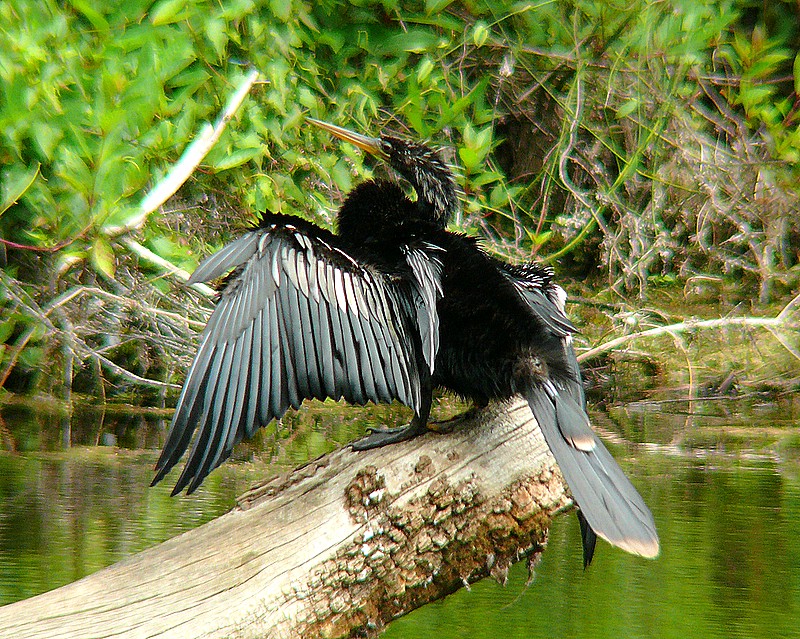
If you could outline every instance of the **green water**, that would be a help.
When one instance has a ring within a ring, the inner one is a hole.
[[[800,637],[800,468],[797,442],[798,410],[794,403],[749,405],[710,404],[688,415],[683,405],[633,404],[594,421],[602,427],[657,446],[622,462],[655,514],[663,549],[657,561],[637,559],[601,543],[590,570],[582,570],[577,520],[571,513],[555,519],[547,548],[531,582],[525,562],[512,567],[505,587],[489,579],[393,622],[384,636],[390,639],[435,638],[439,639],[571,637],[723,638]],[[237,451],[237,462],[224,465],[191,497],[169,498],[170,484],[147,488],[166,424],[157,416],[84,410],[68,415],[4,407],[0,415],[0,603],[8,603],[63,585],[226,512],[252,479],[293,465],[358,435],[366,421],[394,420],[392,409],[352,413],[316,406],[293,418],[292,431],[262,437],[256,445]]]
[[[647,477],[646,501],[653,507],[662,542],[662,554],[655,562],[638,559],[601,545],[594,563],[585,573],[580,565],[578,526],[574,517],[561,517],[552,525],[550,542],[531,584],[526,587],[528,572],[524,564],[513,567],[505,588],[488,579],[441,602],[423,608],[392,624],[385,638],[547,638],[551,637],[598,638],[749,638],[800,637],[800,482],[780,476],[772,464],[724,468],[682,462],[673,465],[660,477]]]

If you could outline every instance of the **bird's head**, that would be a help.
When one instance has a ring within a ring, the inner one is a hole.
[[[444,227],[455,212],[458,202],[455,180],[451,171],[444,162],[437,151],[422,144],[384,133],[378,137],[370,137],[312,118],[307,118],[310,122],[324,129],[339,138],[353,144],[363,150],[384,160],[413,186],[417,194],[417,203],[424,214],[435,224]]]

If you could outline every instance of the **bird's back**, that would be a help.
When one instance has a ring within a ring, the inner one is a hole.
[[[440,325],[440,348],[434,371],[434,383],[481,403],[494,399],[506,399],[516,392],[515,378],[519,371],[520,361],[532,354],[545,360],[552,375],[567,375],[561,338],[548,329],[525,302],[513,281],[501,268],[501,263],[484,252],[473,238],[443,231],[434,241],[444,249],[442,282],[443,294],[438,306]]]

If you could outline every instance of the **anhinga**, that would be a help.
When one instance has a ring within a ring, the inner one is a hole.
[[[574,327],[564,313],[565,292],[552,281],[552,270],[535,264],[510,265],[485,253],[474,239],[445,229],[458,204],[454,177],[437,153],[426,146],[385,134],[373,139],[314,119],[309,121],[385,160],[416,190],[413,202],[396,183],[370,180],[355,187],[339,210],[337,236],[296,217],[266,214],[257,227],[202,262],[189,282],[210,281],[232,270],[220,295],[183,388],[153,483],[159,481],[177,462],[199,430],[173,493],[195,490],[211,470],[224,461],[237,443],[308,398],[342,398],[357,404],[398,400],[414,410],[409,426],[375,431],[352,445],[359,451],[415,437],[426,430],[434,387],[443,387],[480,405],[522,394],[527,400],[579,508],[585,564],[591,560],[597,535],[631,553],[653,558],[660,550],[651,511],[589,425],[579,367],[571,344]]]

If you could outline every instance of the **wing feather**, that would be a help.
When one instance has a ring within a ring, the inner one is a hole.
[[[369,316],[359,310],[359,315],[354,322],[359,324],[364,341],[364,351],[369,361],[369,370],[370,374],[365,376],[365,380],[369,380],[371,391],[377,399],[377,401],[386,402],[391,402],[393,398],[391,394],[385,377],[383,360],[381,351],[382,345],[379,344],[376,338],[376,332],[373,327],[369,324]]]
[[[155,484],[190,450],[174,491],[194,491],[214,468],[228,458],[237,442],[252,436],[257,428],[282,417],[290,406],[298,407],[305,398],[341,398],[356,403],[399,401],[417,410],[420,403],[420,366],[432,367],[438,344],[438,319],[436,305],[441,295],[441,265],[437,256],[442,249],[418,242],[403,250],[403,261],[394,270],[359,264],[343,247],[340,239],[297,218],[276,215],[202,262],[191,278],[191,282],[214,280],[232,269],[200,341],[200,345],[179,398],[167,440],[156,467]]]
[[[360,364],[359,355],[357,351],[355,335],[348,316],[341,306],[335,310],[338,315],[341,330],[340,334],[341,344],[340,352],[344,354],[342,362],[346,377],[346,382],[343,386],[343,397],[349,402],[364,405],[366,401],[363,391],[360,375]],[[341,303],[337,292],[336,303]]]
[[[262,371],[261,365],[262,351],[263,309],[260,309],[252,325],[252,337],[248,355],[250,359],[250,375],[247,383],[248,395],[247,405],[248,409],[245,415],[242,425],[244,429],[243,437],[251,438],[254,434],[261,421],[259,417],[259,393]]]
[[[541,324],[557,337],[565,337],[578,332],[565,313],[563,301],[566,297],[562,289],[552,282],[552,270],[534,263],[526,263],[514,265],[496,260],[501,272],[515,287],[521,299]]]
[[[258,248],[259,236],[252,234],[247,234],[231,243],[204,261],[195,271],[188,280],[189,284],[208,281],[216,278],[248,261]]]
[[[252,356],[260,358],[260,366],[257,366],[260,372],[260,388],[265,389],[260,392],[257,390],[256,394],[258,398],[258,421],[260,426],[265,426],[270,422],[273,413],[270,410],[270,402],[271,398],[269,390],[272,386],[271,359],[272,361],[270,338],[270,302],[268,299],[265,305],[261,312],[261,352],[254,352]]]
[[[335,295],[332,296],[333,304],[329,304],[325,305],[329,315],[331,328],[331,351],[334,373],[334,382],[335,390],[333,395],[333,399],[338,399],[344,396],[347,379],[347,375],[344,364],[345,359],[341,320],[335,301]],[[326,289],[327,287],[327,273],[326,271],[325,279]]]
[[[325,397],[323,377],[320,362],[320,348],[318,344],[319,339],[317,333],[320,321],[315,309],[310,306],[308,297],[298,293],[298,302],[303,330],[304,353],[306,370],[308,378],[310,397],[323,400]]]
[[[254,328],[254,323],[251,323],[237,341],[234,362],[234,370],[238,370],[238,382],[231,417],[228,424],[228,430],[223,451],[227,451],[226,458],[236,443],[241,440],[243,432],[241,429],[243,417],[246,417],[247,398],[251,382],[250,377],[251,361],[251,347]],[[218,465],[218,460],[213,466]]]
[[[398,399],[407,405],[413,405],[414,403],[408,367],[402,352],[402,347],[397,330],[388,319],[387,300],[385,295],[379,289],[368,286],[364,290],[369,301],[371,301],[370,308],[374,313],[372,317],[376,320],[374,324],[377,328],[376,334],[380,335],[382,340],[389,365],[385,370],[390,375],[393,386],[399,392]]]
[[[269,304],[269,315],[270,357],[270,369],[272,377],[271,384],[265,388],[270,394],[270,412],[269,417],[280,415],[282,417],[288,407],[288,403],[284,368],[283,364],[281,344],[282,335],[279,327],[278,312],[278,301],[277,296],[270,299]]]
[[[284,380],[288,405],[295,409],[299,407],[303,398],[299,390],[296,374],[297,359],[294,354],[293,347],[296,342],[291,321],[295,311],[291,306],[291,298],[289,294],[291,290],[289,286],[280,286],[278,298],[279,302],[279,308],[276,312],[282,338],[279,343],[282,365],[282,376]]]
[[[320,365],[321,377],[324,396],[338,399],[336,392],[336,379],[334,370],[334,356],[332,344],[332,328],[328,305],[318,304],[314,305],[310,304],[310,308],[314,308],[316,315],[313,321],[316,335],[315,344]],[[314,273],[317,269],[311,269]],[[315,300],[319,303],[319,297]]]

